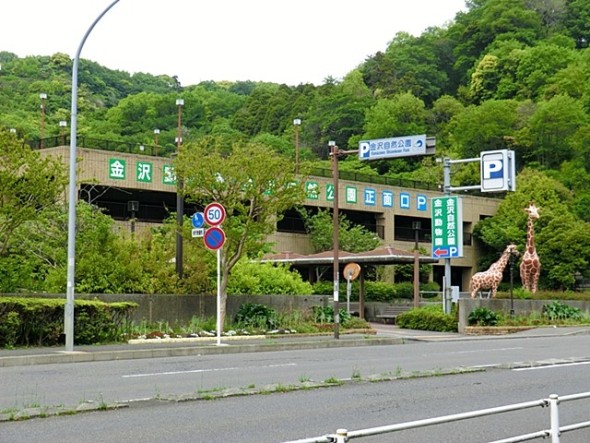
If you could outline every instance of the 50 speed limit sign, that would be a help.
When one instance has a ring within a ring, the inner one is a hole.
[[[214,202],[207,205],[204,210],[204,216],[206,223],[212,226],[216,226],[222,224],[226,216],[226,212],[224,206],[218,203]]]

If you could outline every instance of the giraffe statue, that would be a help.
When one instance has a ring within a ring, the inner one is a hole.
[[[518,251],[516,245],[512,244],[509,244],[502,254],[498,261],[494,263],[485,271],[475,273],[471,278],[470,285],[471,298],[475,298],[476,294],[482,289],[490,289],[490,296],[491,298],[495,297],[499,283],[501,282],[504,270],[508,262],[511,255],[512,254],[518,255]]]
[[[537,292],[537,286],[540,274],[541,264],[535,248],[534,233],[534,229],[533,224],[535,220],[539,218],[538,208],[532,202],[524,211],[528,214],[527,227],[527,238],[526,247],[520,267],[520,274],[523,286],[527,290],[533,293]]]

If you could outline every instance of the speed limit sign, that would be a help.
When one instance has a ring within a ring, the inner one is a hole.
[[[218,203],[214,202],[207,205],[204,210],[204,217],[206,222],[211,226],[216,226],[222,224],[226,216],[226,212],[224,207]]]

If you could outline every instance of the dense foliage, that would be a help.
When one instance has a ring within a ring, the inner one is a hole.
[[[63,299],[51,299],[8,297],[0,299],[0,347],[23,346],[53,346],[63,343],[63,332],[64,304]],[[138,306],[134,303],[123,302],[119,303],[106,303],[94,300],[76,300],[74,310],[75,321],[74,336],[76,344],[91,344],[118,341],[124,330],[129,324],[132,312]]]
[[[80,62],[78,131],[83,135],[145,145],[154,143],[153,129],[159,128],[161,153],[168,156],[173,150],[176,133],[176,97],[184,98],[182,136],[188,145],[203,146],[203,139],[214,135],[219,145],[247,150],[255,145],[278,158],[292,162],[295,155],[293,118],[300,118],[299,141],[301,163],[327,167],[327,142],[332,139],[342,148],[355,149],[359,140],[422,133],[436,137],[437,155],[454,158],[477,157],[481,151],[509,148],[517,154],[518,189],[503,201],[496,216],[477,224],[474,235],[483,244],[482,269],[495,260],[507,243],[514,240],[522,251],[525,238],[525,217],[522,210],[531,199],[541,208],[541,217],[536,225],[538,251],[542,265],[541,286],[545,288],[574,289],[577,277],[590,278],[590,174],[590,47],[590,2],[586,0],[470,0],[466,9],[444,26],[430,28],[417,37],[403,32],[393,36],[387,47],[368,57],[342,79],[326,78],[324,85],[284,85],[247,81],[231,83],[210,81],[184,87],[176,77],[133,74],[109,69],[86,59]],[[32,245],[35,231],[42,225],[59,237],[58,221],[64,218],[47,216],[44,199],[62,184],[61,174],[45,174],[0,188],[2,205],[13,203],[0,209],[0,284],[3,290],[36,289],[44,277],[55,290],[63,287],[64,251],[51,251],[59,242],[49,236],[47,245]],[[15,128],[19,143],[0,130],[0,152],[3,158],[23,140],[37,147],[40,134],[39,93],[48,93],[45,106],[44,145],[59,143],[61,120],[68,120],[72,61],[66,54],[22,57],[0,51],[0,128]],[[210,281],[206,260],[201,258],[190,283],[174,281],[174,275],[158,266],[154,251],[166,252],[165,231],[155,233],[149,244],[118,251],[109,238],[89,255],[88,262],[101,258],[107,271],[105,277],[96,276],[77,282],[84,290],[158,292],[177,285],[180,291],[207,289]],[[341,169],[441,183],[442,168],[429,157],[363,162],[349,156],[341,161]],[[34,195],[39,214],[13,212],[14,203],[24,199],[17,186],[43,182],[48,195]],[[467,166],[453,174],[454,185],[467,185],[479,182],[478,170]],[[146,282],[129,257],[145,255],[144,247],[151,251],[150,279]],[[112,263],[129,261],[126,272],[128,287],[116,287]],[[14,248],[17,234],[37,256],[24,259]],[[16,155],[37,162],[27,151]],[[92,275],[90,267],[81,266],[79,271]],[[258,243],[248,253],[264,248]],[[19,268],[7,276],[5,269]],[[359,237],[351,239],[353,248]]]

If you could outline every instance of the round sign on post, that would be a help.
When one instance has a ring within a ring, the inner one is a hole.
[[[204,214],[205,221],[211,226],[216,226],[222,224],[226,216],[226,212],[224,206],[218,203],[214,202],[209,204],[205,207]]]
[[[349,263],[345,266],[343,271],[344,275],[347,280],[354,280],[359,276],[361,269],[360,265],[356,263],[352,262],[350,263]]]
[[[203,237],[204,243],[207,248],[211,250],[217,250],[221,248],[224,244],[226,239],[225,232],[221,228],[213,226],[215,227],[208,228],[205,232]]]
[[[191,218],[191,222],[194,228],[202,228],[204,224],[205,220],[204,219],[204,214],[201,212],[196,212]]]

